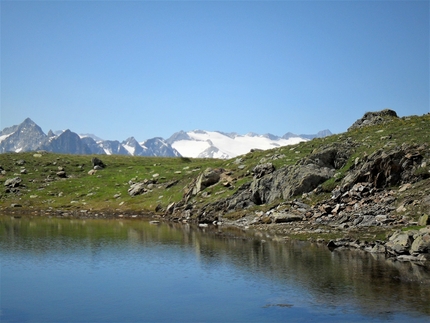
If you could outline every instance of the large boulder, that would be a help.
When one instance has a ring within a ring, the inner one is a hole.
[[[391,236],[385,246],[389,252],[398,255],[404,254],[408,254],[411,246],[413,242],[413,235],[411,232],[407,232],[397,231]]]
[[[286,166],[281,168],[270,174],[254,180],[251,185],[251,200],[258,205],[272,202],[277,199],[280,198],[286,199],[293,196],[309,192],[316,188],[319,185],[330,178],[334,175],[335,170],[327,167],[320,167],[314,164],[308,164],[306,165],[302,165]]]
[[[199,192],[210,186],[211,186],[219,182],[222,172],[223,174],[223,169],[217,169],[207,168],[203,173],[199,175],[194,186],[192,190],[192,194],[195,195]]]

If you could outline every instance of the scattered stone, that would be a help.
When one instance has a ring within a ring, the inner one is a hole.
[[[16,178],[8,179],[4,182],[4,186],[11,188],[13,188],[17,187],[21,185],[22,179],[19,177],[14,177]]]
[[[56,173],[57,176],[61,178],[67,178],[67,175],[65,171],[60,171]]]
[[[128,192],[130,196],[134,196],[142,194],[147,192],[148,191],[145,187],[145,183],[134,183],[136,184],[132,184],[128,190]]]
[[[405,184],[401,186],[400,186],[398,191],[401,192],[407,191],[406,190],[411,188],[412,186],[412,184],[411,183],[407,183]]]
[[[89,175],[93,175],[98,171],[94,169],[93,169],[89,171],[88,174]]]
[[[91,161],[93,166],[93,168],[97,166],[98,166],[102,169],[106,167],[106,166],[99,158],[95,157],[93,157]]]

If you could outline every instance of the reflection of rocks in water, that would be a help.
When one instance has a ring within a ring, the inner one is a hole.
[[[262,307],[264,308],[277,307],[286,308],[290,308],[294,306],[293,304],[284,304],[280,303],[282,304],[267,304],[264,306]]]

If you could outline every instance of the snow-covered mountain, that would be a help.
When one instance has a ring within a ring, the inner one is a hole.
[[[249,133],[245,135],[239,135],[235,133],[225,133],[214,131],[195,130],[187,132],[181,131],[172,135],[167,141],[173,148],[180,152],[183,157],[206,158],[232,158],[247,153],[252,149],[260,149],[264,150],[299,143],[299,142],[309,140],[312,135],[308,135],[308,137],[300,136],[289,133],[288,136],[280,137],[270,134],[260,135],[253,133]],[[328,129],[325,133],[329,133]],[[316,137],[317,135],[312,136]]]
[[[92,134],[83,134],[79,135],[69,130],[54,132],[50,130],[47,135],[28,117],[24,122],[18,125],[3,129],[0,133],[0,153],[42,150],[61,153],[80,154],[116,154],[138,156],[189,157],[229,159],[247,153],[252,149],[259,149],[264,150],[287,145],[291,145],[317,137],[323,137],[332,134],[329,130],[320,131],[317,135],[298,135],[287,133],[281,137],[270,134],[261,135],[253,133],[242,135],[235,133],[226,133],[215,131],[196,130],[187,132],[183,131],[176,132],[167,140],[157,137],[139,143],[133,136],[121,142],[116,140],[104,140]]]

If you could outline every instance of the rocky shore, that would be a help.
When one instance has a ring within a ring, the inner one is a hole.
[[[402,261],[415,261],[428,264],[430,259],[430,222],[429,218],[430,202],[430,155],[429,144],[409,144],[395,145],[390,142],[391,135],[379,138],[387,142],[384,147],[369,155],[363,154],[352,159],[353,153],[357,151],[360,145],[350,138],[324,146],[318,147],[310,154],[293,165],[277,168],[269,161],[280,156],[273,155],[265,157],[252,170],[253,179],[238,189],[235,194],[211,203],[201,205],[193,204],[193,199],[204,194],[206,188],[219,182],[228,187],[230,171],[223,169],[207,169],[190,185],[182,201],[169,205],[163,217],[178,221],[189,221],[193,219],[202,224],[227,224],[262,230],[275,235],[304,238],[325,242],[329,248],[355,248],[374,253],[382,253]],[[361,119],[356,121],[351,129],[387,122],[392,118],[398,118],[393,110],[384,110],[379,112],[368,113]],[[243,209],[251,210],[241,217],[233,220],[228,215]],[[350,165],[346,171],[341,171],[349,161]]]

